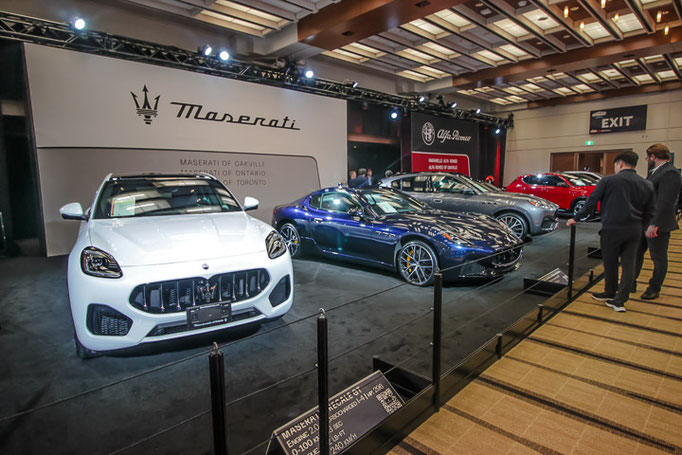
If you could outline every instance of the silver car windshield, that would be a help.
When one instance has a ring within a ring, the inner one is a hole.
[[[179,177],[150,177],[148,178],[129,178],[117,179],[107,182],[103,188],[95,208],[94,218],[99,219],[123,218],[168,215],[241,211],[240,206],[230,193],[215,180],[192,177],[183,178]]]

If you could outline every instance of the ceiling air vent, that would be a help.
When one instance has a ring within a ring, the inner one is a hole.
[[[341,33],[343,34],[341,35],[346,36],[350,36],[354,34],[354,32],[349,30]]]
[[[416,3],[415,6],[417,6],[419,8],[423,8],[430,5],[430,2],[426,0],[423,0],[423,1]]]

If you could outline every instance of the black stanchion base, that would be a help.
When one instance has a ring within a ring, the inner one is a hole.
[[[524,278],[524,291],[528,293],[545,296],[551,296],[560,291],[568,285],[568,277],[558,268],[536,279],[532,278]]]
[[[598,259],[602,259],[602,256],[601,249],[597,247],[589,247],[587,248],[588,256],[589,258]]]

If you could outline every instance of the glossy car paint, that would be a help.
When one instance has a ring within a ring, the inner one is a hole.
[[[269,225],[248,215],[244,210],[230,213],[204,213],[131,218],[98,219],[91,217],[81,223],[77,238],[68,260],[68,287],[71,310],[77,337],[85,348],[95,351],[106,351],[130,347],[135,345],[195,335],[282,316],[290,309],[293,301],[293,269],[289,251],[274,259],[269,259],[264,240],[274,230]],[[162,314],[142,311],[129,302],[132,290],[141,284],[198,277],[207,279],[218,274],[261,268],[266,269],[270,277],[267,287],[254,297],[232,303],[232,314],[244,313],[256,308],[260,314],[254,317],[184,332],[149,337],[150,331],[160,324],[176,325],[186,323],[186,311]],[[88,330],[86,320],[89,304],[99,304],[108,306],[132,319],[132,327],[126,336],[96,335]],[[91,276],[82,271],[80,262],[81,252],[87,247],[95,247],[112,255],[120,266],[122,277],[113,279]],[[289,275],[291,294],[287,300],[273,308],[268,297],[280,280]],[[108,176],[98,191],[109,180]],[[95,210],[95,200],[90,212]]]
[[[506,188],[507,192],[511,192],[534,195],[558,204],[561,210],[573,210],[574,205],[578,201],[587,199],[594,189],[596,185],[576,186],[570,183],[570,179],[559,173],[541,173],[539,174],[528,174],[518,177],[510,184]],[[524,181],[524,178],[533,176],[556,176],[560,181],[564,182],[565,186],[544,185],[540,184],[529,184]]]
[[[396,254],[407,239],[422,240],[432,247],[438,258],[440,268],[444,269],[500,252],[507,251],[522,244],[504,224],[486,215],[470,213],[453,213],[428,209],[419,213],[407,213],[378,216],[361,197],[363,190],[341,187],[324,189],[304,197],[290,204],[276,207],[273,213],[272,225],[278,229],[286,223],[292,223],[298,231],[305,251],[328,257],[351,261],[396,271]],[[337,192],[349,195],[362,209],[364,216],[322,210],[310,205],[310,197],[327,192]],[[474,267],[457,268],[444,274],[447,279],[474,277],[490,277],[502,275],[518,267],[518,260],[506,267],[484,267],[476,273],[470,273],[466,270],[479,270]],[[452,232],[467,244],[458,246],[441,235],[444,231]],[[389,189],[375,190],[393,192]]]
[[[400,190],[436,209],[458,212],[473,212],[486,214],[495,217],[508,213],[512,213],[522,216],[531,235],[537,235],[553,231],[558,227],[557,211],[559,207],[554,203],[532,195],[526,195],[496,191],[483,191],[467,177],[456,174],[434,173],[421,173],[396,176],[382,180],[381,186],[387,188],[392,187]],[[438,190],[437,185],[427,184],[425,192],[417,192],[403,186],[402,182],[417,176],[428,179],[428,183],[439,178],[450,178],[455,179],[472,192],[462,193],[442,192]]]

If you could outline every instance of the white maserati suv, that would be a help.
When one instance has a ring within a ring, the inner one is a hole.
[[[77,239],[68,259],[68,290],[75,331],[76,353],[82,358],[92,357],[103,351],[122,349],[140,344],[194,335],[283,316],[291,307],[293,300],[293,272],[291,258],[284,241],[273,228],[245,213],[258,207],[257,199],[246,197],[242,206],[217,179],[209,175],[175,175],[146,174],[127,176],[107,176],[97,192],[93,206],[85,212],[79,203],[70,203],[59,209],[63,219],[82,220]]]

